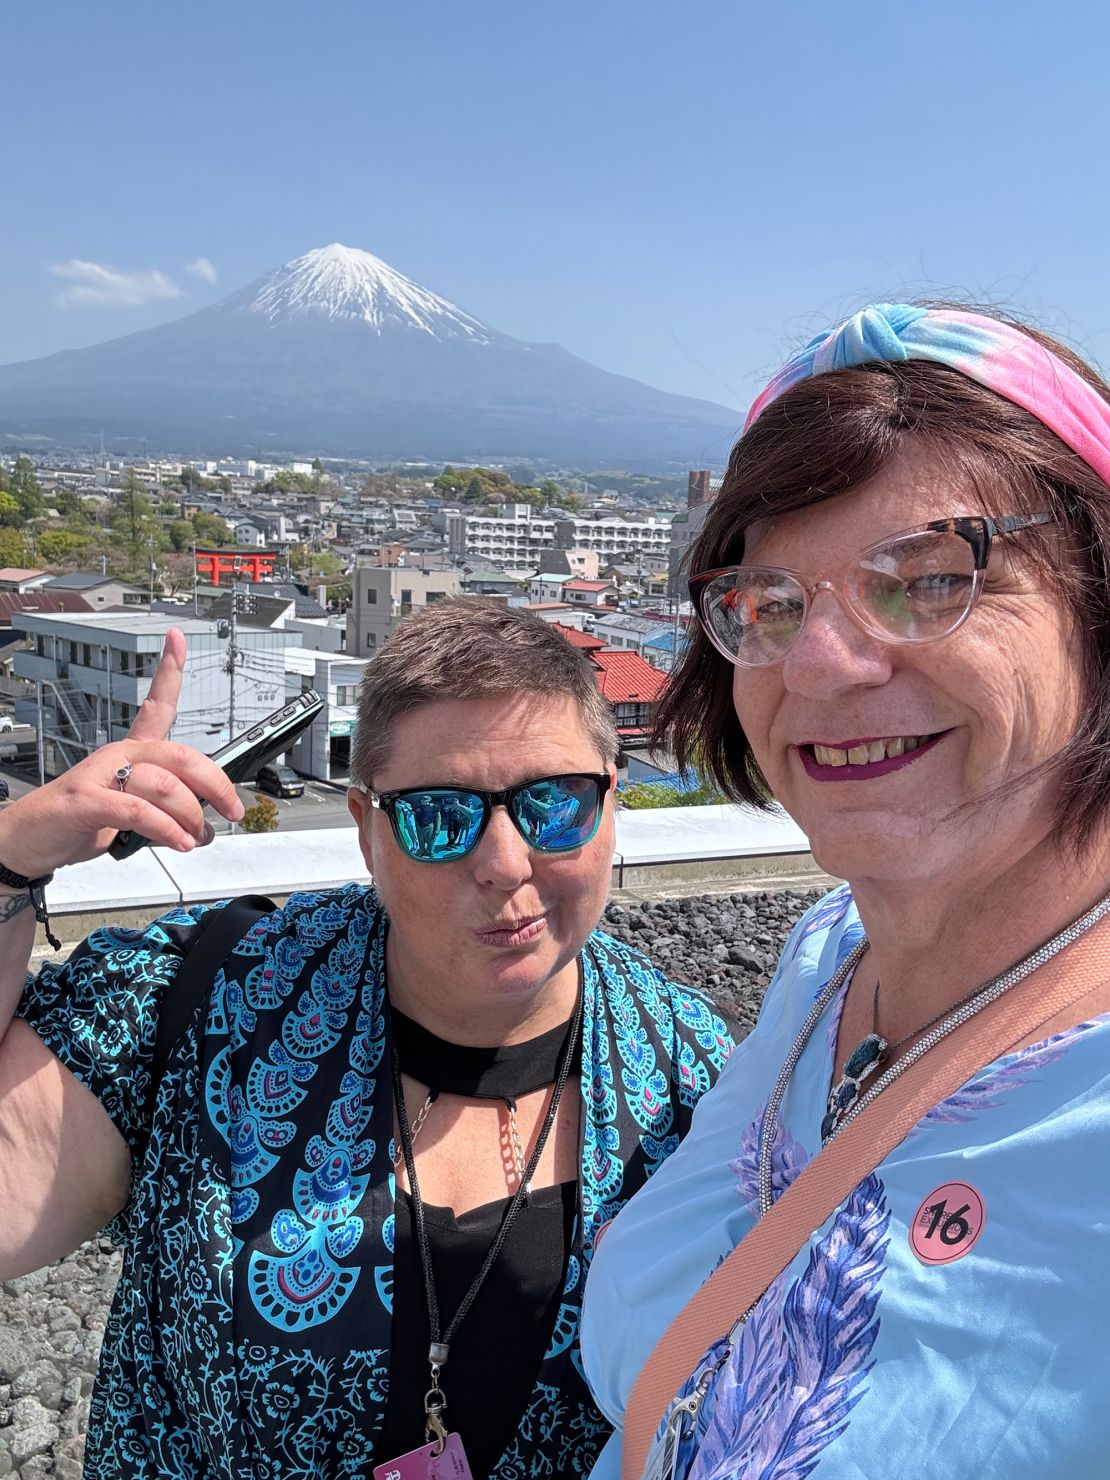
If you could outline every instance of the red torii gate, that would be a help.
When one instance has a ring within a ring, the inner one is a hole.
[[[221,585],[221,575],[229,576],[232,582],[239,579],[257,582],[266,577],[272,577],[277,554],[271,552],[254,549],[246,551],[229,549],[209,550],[197,548],[195,552],[195,566],[198,579],[203,579],[216,586]]]

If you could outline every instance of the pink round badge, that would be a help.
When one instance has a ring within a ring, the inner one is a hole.
[[[919,1260],[928,1265],[943,1265],[962,1258],[975,1246],[985,1225],[986,1217],[983,1198],[975,1188],[963,1182],[951,1182],[940,1186],[926,1196],[915,1213],[910,1229],[911,1250]]]

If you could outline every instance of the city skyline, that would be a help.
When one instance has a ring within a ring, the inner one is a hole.
[[[505,332],[530,342],[554,342],[600,366],[664,389],[743,409],[788,345],[872,297],[965,294],[1014,307],[1110,363],[1110,292],[1102,267],[1101,64],[1109,23],[1094,5],[967,6],[944,0],[924,13],[870,1],[834,11],[806,2],[764,13],[713,0],[676,12],[662,0],[595,7],[576,0],[544,14],[495,3],[464,13],[440,0],[406,13],[337,1],[318,13],[310,31],[292,5],[224,7],[202,0],[186,13],[155,12],[126,0],[98,13],[65,1],[2,19],[8,117],[22,120],[22,147],[6,151],[6,196],[17,217],[5,236],[0,291],[0,364],[103,341],[193,312],[318,243],[339,239],[370,251]]]

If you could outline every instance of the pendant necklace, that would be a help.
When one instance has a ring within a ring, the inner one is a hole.
[[[890,1084],[939,1042],[1029,976],[1110,913],[1110,894],[1022,959],[892,1046],[873,1029],[849,1055],[844,1073],[830,1093],[827,1111],[821,1123],[821,1146],[827,1145]],[[866,937],[855,946],[813,1004],[787,1056],[767,1104],[760,1139],[758,1168],[760,1214],[765,1215],[772,1205],[772,1147],[781,1104],[798,1061],[828,1006],[834,1001],[868,949]],[[894,1052],[919,1034],[918,1041],[894,1062],[889,1062]],[[877,1074],[866,1090],[863,1083]]]
[[[405,1105],[400,1058],[395,1034],[390,1039],[392,1077],[401,1151],[408,1178],[415,1237],[423,1274],[430,1340],[427,1354],[431,1384],[424,1398],[425,1448],[375,1467],[374,1477],[398,1476],[403,1480],[431,1475],[433,1462],[440,1461],[435,1472],[465,1480],[471,1475],[458,1433],[449,1431],[445,1423],[446,1403],[442,1374],[448,1360],[453,1339],[481,1289],[527,1197],[531,1183],[556,1120],[558,1109],[577,1053],[584,1011],[584,993],[580,984],[575,1007],[561,1052],[551,1098],[528,1161],[520,1170],[517,1189],[504,1214],[497,1233],[471,1285],[451,1320],[442,1328],[422,1198],[413,1153],[413,1131]],[[418,1121],[431,1106],[426,1102]]]
[[[930,1049],[1030,975],[1110,913],[1109,895],[1021,960],[892,1045],[876,1029],[878,983],[875,990],[871,1030],[849,1055],[842,1077],[832,1089],[821,1127],[822,1150],[887,1087]],[[855,946],[814,1001],[786,1057],[764,1111],[758,1154],[759,1217],[765,1216],[774,1204],[772,1152],[781,1105],[797,1064],[828,1006],[835,1001],[870,946],[865,937]],[[673,1399],[665,1415],[662,1434],[653,1447],[642,1480],[672,1480],[678,1474],[682,1443],[691,1435],[700,1409],[716,1377],[729,1359],[746,1321],[759,1303],[758,1298],[732,1326],[712,1363],[707,1364],[691,1394]],[[900,1059],[889,1062],[895,1052],[920,1033],[919,1039]],[[877,1079],[861,1092],[863,1083],[881,1069]]]

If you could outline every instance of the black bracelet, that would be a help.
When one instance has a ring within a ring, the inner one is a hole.
[[[56,951],[61,948],[61,942],[52,932],[44,893],[45,887],[53,880],[54,872],[35,878],[31,878],[17,873],[0,864],[0,884],[10,888],[27,889],[36,920],[44,926],[45,935],[52,949]]]

